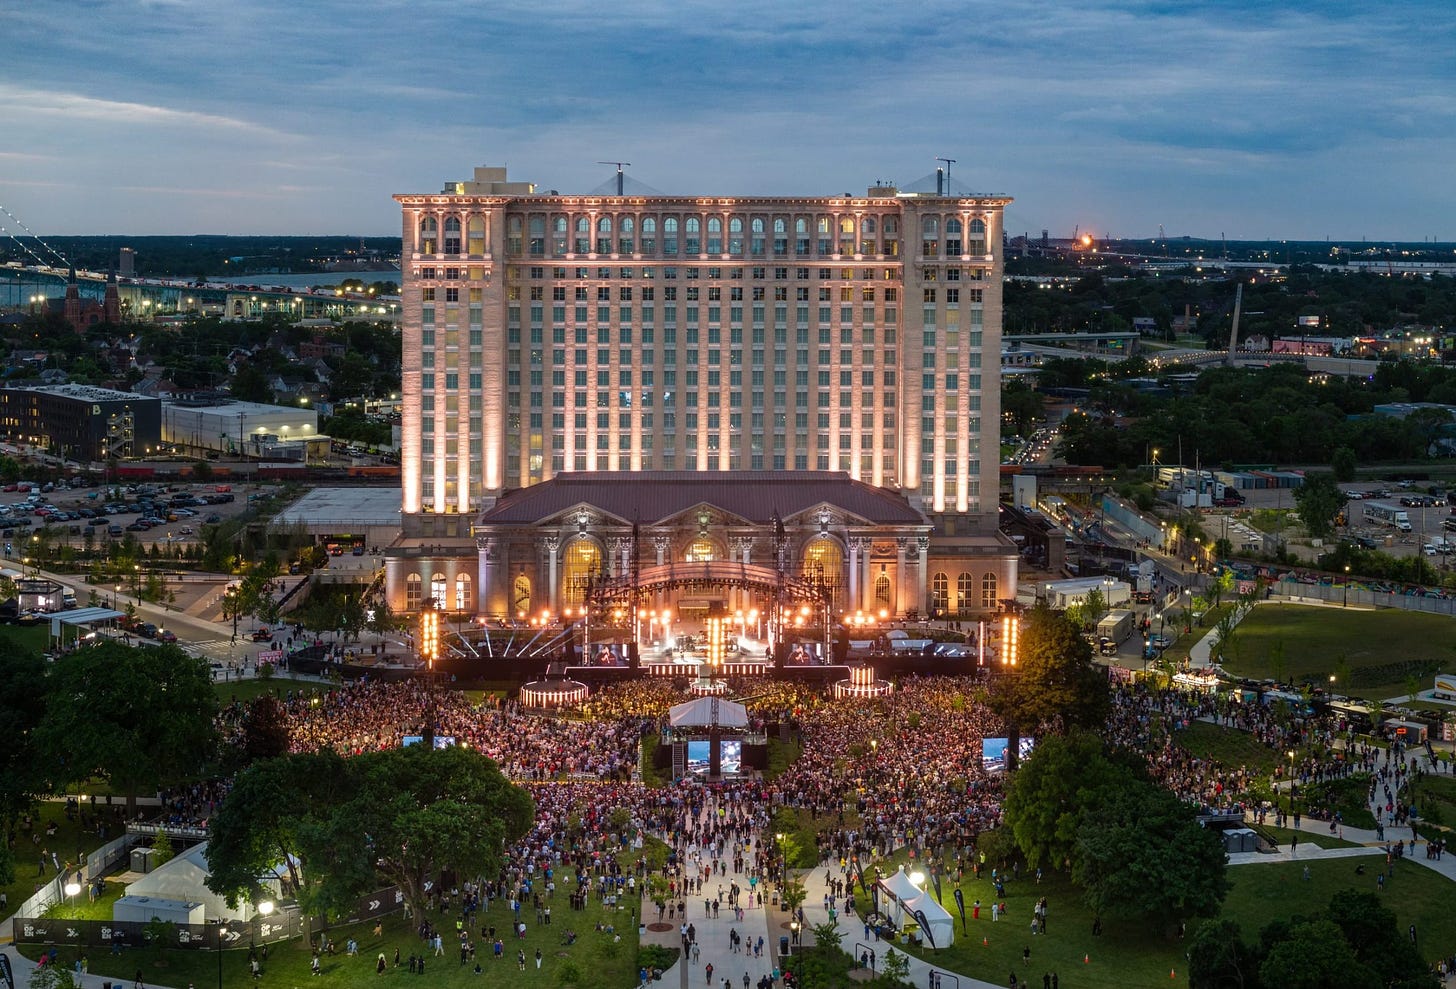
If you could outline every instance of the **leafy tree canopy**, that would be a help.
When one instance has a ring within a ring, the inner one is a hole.
[[[1107,674],[1092,663],[1092,648],[1071,619],[1041,603],[1024,617],[1020,636],[1016,670],[998,680],[991,694],[991,708],[1007,722],[1023,732],[1045,727],[1097,727],[1104,723],[1110,708]]]

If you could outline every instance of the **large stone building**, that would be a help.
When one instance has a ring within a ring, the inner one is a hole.
[[[824,533],[838,542],[836,581],[848,589],[860,538],[897,548],[877,562],[899,565],[891,611],[977,612],[1014,595],[1015,548],[997,532],[1003,211],[1009,198],[910,193],[879,185],[860,196],[789,198],[586,196],[543,195],[497,168],[478,168],[472,181],[451,183],[440,194],[398,195],[403,215],[403,535],[386,570],[391,607],[411,611],[429,594],[449,610],[486,614],[520,612],[505,585],[484,586],[490,557],[510,541],[512,583],[527,567],[533,604],[563,601],[562,538],[595,545],[610,570],[610,538],[592,529],[552,534],[573,506],[542,514],[538,546],[521,558],[519,531],[503,542],[497,510],[518,490],[590,474],[577,510],[606,525],[681,525],[682,533],[654,532],[685,554],[700,527],[685,507],[675,523],[647,510],[632,520],[606,507],[605,487],[696,483],[720,486],[708,512],[736,530],[709,534],[725,559],[735,538],[762,547],[769,518],[740,505],[764,471],[812,484],[876,487],[910,513],[879,533],[829,496],[799,507],[833,516]]]

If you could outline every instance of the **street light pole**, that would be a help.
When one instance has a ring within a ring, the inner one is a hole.
[[[1343,607],[1348,608],[1349,583],[1351,568],[1347,563],[1344,567],[1345,576],[1344,587],[1344,598]]]
[[[220,920],[218,923],[217,946],[217,959],[218,989],[223,989],[223,972],[222,951],[224,939],[228,932],[227,927]]]

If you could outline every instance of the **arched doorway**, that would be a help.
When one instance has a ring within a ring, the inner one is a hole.
[[[829,536],[822,536],[810,542],[804,551],[801,566],[801,574],[805,580],[825,589],[834,605],[838,606],[842,581],[845,570],[843,549],[837,540]]]
[[[531,581],[524,573],[515,578],[512,589],[512,608],[517,617],[525,617],[530,614],[532,602]]]
[[[563,608],[579,609],[585,600],[591,581],[601,574],[603,555],[601,549],[597,544],[586,538],[578,538],[567,547],[563,564],[561,602]]]
[[[894,611],[893,589],[891,579],[883,569],[877,576],[874,583],[874,590],[875,596],[874,607],[876,611],[882,610]]]

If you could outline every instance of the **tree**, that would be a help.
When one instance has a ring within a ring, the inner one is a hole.
[[[29,989],[78,989],[72,970],[63,964],[42,964],[33,969],[30,975],[28,983]]]
[[[473,750],[454,746],[441,749],[413,746],[357,756],[347,763],[353,793],[320,829],[334,852],[325,869],[338,888],[359,895],[369,892],[378,878],[398,885],[416,917],[425,916],[428,884],[446,871],[465,876],[497,874],[506,846],[525,835],[535,812],[528,792],[509,783],[492,760]]]
[[[16,820],[33,805],[36,798],[50,790],[34,734],[44,716],[49,688],[47,664],[43,657],[22,648],[11,639],[0,640],[0,737],[6,740],[0,748],[0,837],[13,833]]]
[[[282,867],[303,911],[307,941],[309,918],[333,906],[346,907],[352,902],[346,894],[331,902],[325,885],[326,871],[314,867],[315,859],[326,860],[331,854],[326,842],[320,842],[317,821],[330,815],[350,794],[344,759],[330,748],[314,752],[257,761],[238,773],[228,794],[210,822],[207,887],[233,904],[259,895],[260,879]]]
[[[1094,810],[1084,813],[1078,826],[1072,879],[1083,888],[1085,901],[1097,916],[1110,912],[1147,919],[1181,919],[1215,914],[1230,886],[1226,874],[1227,857],[1218,833],[1199,824],[1196,809],[1162,787],[1142,780],[1126,786],[1102,791]]]
[[[230,393],[237,400],[271,404],[274,396],[266,375],[253,362],[242,364],[234,375],[229,386]]]
[[[1020,381],[1007,381],[1002,387],[1002,413],[1010,423],[1015,434],[1024,435],[1031,424],[1045,418],[1044,401],[1042,394]]]
[[[1241,616],[1236,609],[1224,613],[1216,624],[1214,630],[1217,637],[1215,644],[1218,662],[1223,663],[1229,659],[1237,659],[1238,653],[1238,626]]]
[[[1258,969],[1262,985],[1284,989],[1326,989],[1331,986],[1338,986],[1342,989],[1378,989],[1384,984],[1377,975],[1358,961],[1338,926],[1330,920],[1315,920],[1295,924],[1289,927],[1287,936],[1275,941]]]
[[[889,984],[893,986],[900,986],[909,985],[909,961],[906,955],[890,947],[882,960],[879,974]]]
[[[175,857],[175,850],[170,837],[165,830],[159,830],[153,840],[152,847],[153,852],[152,867],[159,867]]]
[[[1129,785],[1141,775],[1132,761],[1110,757],[1101,738],[1091,731],[1076,731],[1063,736],[1050,736],[1042,740],[1024,764],[1012,775],[1004,803],[1005,822],[1030,867],[1047,864],[1057,868],[1074,856],[1077,834],[1085,813],[1101,801],[1103,792]]]
[[[1045,726],[1078,727],[1101,726],[1111,708],[1106,673],[1092,663],[1092,649],[1077,627],[1065,615],[1039,603],[1023,620],[1017,667],[996,681],[990,697],[992,709],[1015,729],[1029,731]]]
[[[796,878],[784,880],[780,888],[779,895],[781,904],[792,914],[802,905],[807,895],[803,881]]]
[[[1334,532],[1334,521],[1346,504],[1345,498],[1338,488],[1333,475],[1326,473],[1308,473],[1303,484],[1294,490],[1294,499],[1306,529],[1311,537],[1322,539],[1329,538]]]
[[[836,922],[826,920],[822,923],[812,925],[811,929],[814,939],[816,948],[823,952],[832,954],[842,947],[843,935]]]
[[[1434,985],[1429,968],[1414,944],[1399,928],[1395,913],[1373,894],[1348,888],[1333,894],[1326,914],[1339,928],[1359,961],[1384,977],[1387,986],[1412,987]]]
[[[1107,612],[1106,600],[1100,589],[1095,588],[1088,592],[1083,601],[1066,609],[1067,617],[1075,624],[1081,628],[1091,628]]]
[[[214,719],[218,703],[205,662],[173,646],[139,648],[108,642],[63,656],[54,663],[48,707],[36,733],[39,759],[56,787],[102,776],[127,793],[130,812],[139,793],[154,793],[165,784],[199,772],[216,753],[217,740]]]
[[[1200,925],[1192,938],[1188,953],[1188,977],[1190,989],[1251,989],[1256,984],[1257,961],[1248,945],[1242,940],[1240,926],[1235,920],[1220,917]]]
[[[263,694],[255,699],[249,707],[244,717],[242,726],[243,740],[242,750],[248,762],[279,757],[288,753],[289,743],[287,712],[280,701],[271,694]]]
[[[1331,471],[1336,481],[1349,483],[1354,480],[1356,473],[1357,459],[1353,450],[1348,447],[1339,447],[1333,453],[1331,459]]]

